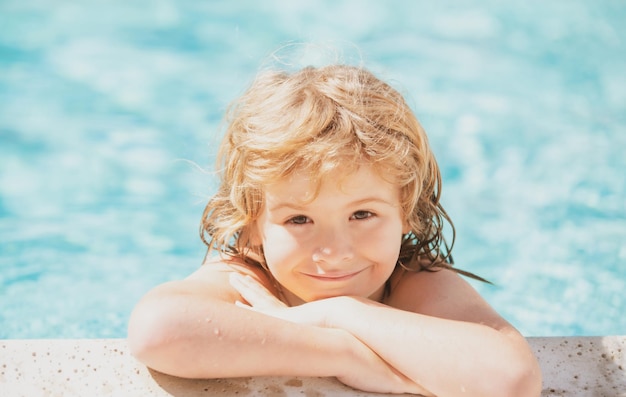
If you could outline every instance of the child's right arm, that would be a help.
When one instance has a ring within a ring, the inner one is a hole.
[[[187,279],[164,284],[149,292],[134,309],[129,324],[128,340],[132,354],[149,367],[168,374],[189,378],[212,378],[254,376],[335,376],[350,380],[350,385],[363,390],[379,392],[420,392],[419,387],[389,366],[365,345],[345,330],[289,322],[236,306],[234,302],[242,299],[229,282],[229,274],[235,271],[232,266],[221,263],[210,263],[203,266]],[[239,265],[236,269],[259,279],[263,276]]]

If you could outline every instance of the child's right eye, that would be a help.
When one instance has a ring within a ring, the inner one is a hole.
[[[303,215],[299,215],[291,218],[286,222],[288,223],[297,225],[301,225],[305,224],[309,222],[309,218]]]

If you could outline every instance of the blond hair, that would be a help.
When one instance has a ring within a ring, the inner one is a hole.
[[[200,234],[210,251],[216,250],[266,269],[261,247],[252,247],[249,228],[258,217],[263,205],[263,187],[280,180],[297,170],[305,170],[320,183],[328,175],[339,170],[347,174],[355,171],[362,163],[370,164],[384,178],[400,187],[402,212],[412,231],[403,238],[398,264],[413,270],[429,269],[434,266],[449,267],[445,260],[450,255],[442,233],[445,220],[455,229],[440,202],[441,180],[439,168],[429,145],[426,133],[400,93],[364,68],[344,65],[332,65],[318,68],[307,67],[296,72],[272,71],[260,73],[247,91],[232,104],[226,115],[227,129],[218,153],[218,168],[221,178],[218,191],[207,204],[202,218]]]

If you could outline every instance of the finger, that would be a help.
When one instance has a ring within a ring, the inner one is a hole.
[[[231,285],[235,288],[241,293],[245,293],[249,295],[255,294],[259,296],[267,295],[269,293],[249,276],[245,276],[238,273],[231,273],[229,276],[229,281]]]
[[[279,300],[265,288],[251,277],[242,275],[238,273],[231,273],[229,280],[231,284],[251,306],[276,307],[284,307],[284,304]]]
[[[235,300],[235,305],[239,307],[248,309],[252,309],[253,308],[249,305],[241,301],[237,300],[236,302]]]

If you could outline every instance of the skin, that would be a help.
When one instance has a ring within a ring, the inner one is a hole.
[[[177,376],[203,378],[274,375],[289,376],[334,376],[347,385],[367,391],[445,396],[540,396],[541,377],[538,365],[524,338],[492,309],[466,281],[450,270],[413,273],[395,269],[402,235],[408,231],[399,203],[399,189],[378,176],[371,167],[364,165],[356,173],[324,182],[316,196],[311,196],[315,189],[305,173],[294,173],[290,179],[266,187],[263,211],[251,230],[253,244],[262,245],[272,280],[261,270],[227,258],[213,259],[187,278],[159,286],[145,296],[133,312],[129,326],[129,344],[134,355],[151,368]],[[392,286],[391,293],[383,299],[383,286],[389,278]]]
[[[377,301],[381,300],[385,281],[390,277],[397,263],[402,235],[409,231],[403,219],[400,203],[399,189],[382,179],[369,167],[361,167],[356,173],[339,179],[337,183],[323,185],[318,195],[311,202],[313,187],[306,173],[296,173],[287,180],[268,186],[265,190],[265,204],[253,232],[253,240],[263,246],[267,265],[272,275],[283,288],[291,305],[332,297],[349,295],[365,297]]]

